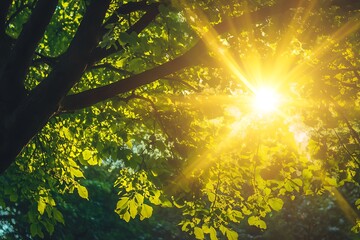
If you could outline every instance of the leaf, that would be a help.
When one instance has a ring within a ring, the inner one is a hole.
[[[227,238],[230,240],[237,240],[238,238],[238,233],[232,230],[227,230],[226,233]]]
[[[333,177],[334,178],[326,177],[325,179],[325,183],[326,182],[331,186],[337,186],[337,179]]]
[[[297,178],[292,180],[294,181],[293,182],[297,185],[301,187],[302,185],[303,187],[303,183],[301,179]]]
[[[88,164],[92,166],[97,165],[99,162],[96,156],[94,155],[88,160]]]
[[[70,168],[71,175],[72,173],[75,177],[84,178],[83,172],[78,169],[71,167]]]
[[[144,196],[138,193],[135,193],[135,198],[138,204],[141,205],[142,204],[144,200]]]
[[[355,204],[359,210],[360,208],[360,198],[356,200]]]
[[[89,200],[88,197],[88,189],[87,191],[86,187],[79,185],[78,184],[77,188],[79,196],[82,198]]]
[[[10,196],[10,201],[13,202],[17,202],[18,198],[18,195],[16,193],[12,193]]]
[[[161,207],[166,207],[170,208],[173,207],[173,204],[167,199],[163,200],[161,203]],[[154,204],[156,204],[155,202]]]
[[[87,149],[83,151],[82,154],[84,160],[88,161],[93,155],[92,151],[91,151]]]
[[[132,146],[132,141],[130,140],[126,142],[127,147],[130,149],[132,149],[133,145]]]
[[[54,208],[52,210],[54,218],[57,222],[59,222],[63,224],[65,224],[64,219],[62,214],[58,209]]]
[[[123,219],[127,222],[131,221],[130,220],[130,214],[127,210],[122,216],[122,220]]]
[[[282,199],[278,198],[270,198],[268,201],[268,202],[270,206],[273,210],[278,211],[282,209],[283,205],[284,204]]]
[[[46,203],[43,197],[40,197],[38,203],[37,209],[40,214],[43,215],[44,212],[46,207]]]
[[[135,201],[134,199],[130,201],[129,202],[129,208],[130,216],[133,218],[135,218],[138,212],[137,208],[138,206]]]
[[[213,240],[218,240],[216,230],[215,231],[214,227],[210,227],[210,239]]]
[[[119,201],[117,203],[116,210],[120,210],[125,208],[128,204],[127,205],[129,198],[130,197],[121,197]]]
[[[64,127],[62,129],[63,136],[65,136],[65,138],[70,140],[72,137],[72,135],[69,129],[70,128]]]
[[[252,216],[248,218],[248,224],[252,226],[255,226],[262,229],[266,229],[267,228],[266,223],[257,216]]]
[[[46,229],[50,234],[51,236],[54,231],[54,225],[49,222],[43,222],[44,225]]]
[[[215,194],[211,192],[208,192],[208,198],[210,202],[214,202],[215,200]]]
[[[196,239],[204,239],[204,233],[202,229],[198,227],[195,227],[194,230],[194,234]]]
[[[141,210],[140,220],[142,220],[146,218],[150,218],[152,216],[153,208],[150,206],[146,204],[143,204]]]
[[[307,169],[304,169],[302,172],[302,176],[306,179],[311,179],[313,175],[311,171]]]
[[[36,236],[37,234],[38,224],[36,223],[32,223],[30,226],[30,233],[32,237]]]

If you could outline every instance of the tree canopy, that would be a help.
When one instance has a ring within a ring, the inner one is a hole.
[[[114,0],[23,0],[19,1],[3,0],[0,4],[0,167],[0,219],[14,219],[21,212],[22,221],[27,222],[30,235],[44,237],[44,232],[54,233],[57,224],[64,224],[64,216],[59,207],[63,195],[74,193],[87,200],[90,195],[85,181],[87,170],[107,165],[110,174],[118,170],[113,184],[119,196],[114,211],[125,221],[150,218],[155,208],[178,208],[182,215],[179,225],[183,231],[198,239],[239,238],[236,228],[241,221],[262,229],[267,229],[266,216],[283,208],[285,202],[293,201],[301,196],[331,194],[342,207],[355,232],[360,230],[359,197],[347,201],[338,188],[345,186],[358,189],[360,178],[360,121],[360,59],[360,2],[348,0],[254,0],[250,1],[234,0],[179,1],[157,0],[126,1]]]

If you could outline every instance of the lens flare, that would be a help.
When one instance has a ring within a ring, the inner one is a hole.
[[[278,93],[273,89],[268,87],[263,87],[256,90],[255,89],[255,94],[253,100],[253,110],[257,113],[262,115],[263,114],[268,114],[277,111],[280,103],[280,97]]]

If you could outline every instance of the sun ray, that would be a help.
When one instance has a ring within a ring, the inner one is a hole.
[[[357,219],[360,219],[360,217],[343,196],[340,191],[335,188],[332,188],[331,191],[338,205],[343,212],[345,216],[351,223],[351,224],[355,225]]]
[[[205,15],[200,11],[196,12],[187,7],[185,2],[183,2],[186,10],[186,15],[188,19],[198,19],[200,20],[193,23],[197,29],[205,29],[208,31],[202,35],[202,39],[205,43],[208,49],[212,51],[215,55],[215,59],[219,59],[223,66],[225,67],[232,73],[249,89],[254,92],[255,89],[245,76],[244,72],[239,69],[241,69],[239,65],[235,60],[233,56],[227,51],[225,46],[219,41],[219,35],[216,31],[211,25],[209,21]],[[246,17],[246,21],[250,21],[250,19]],[[253,65],[258,65],[257,63]]]
[[[318,0],[308,2],[306,1],[299,2],[299,6],[301,9],[295,9],[294,15],[291,19],[288,25],[285,29],[283,34],[281,34],[280,40],[276,47],[274,58],[275,64],[273,64],[274,68],[273,71],[275,75],[281,76],[284,72],[288,71],[295,62],[295,58],[288,59],[287,61],[284,61],[283,53],[287,51],[287,49],[291,44],[293,40],[298,38],[301,33],[297,28],[306,23],[310,16],[312,11],[315,7],[318,1]],[[276,31],[276,29],[273,30]]]
[[[249,42],[253,45],[253,52],[244,58],[240,59],[235,58],[233,53],[219,40],[219,35],[211,25],[206,16],[200,11],[195,11],[188,7],[185,1],[181,2],[183,9],[186,9],[185,14],[187,19],[191,22],[195,29],[199,34],[209,50],[224,68],[234,75],[249,91],[251,95],[255,95],[255,99],[253,103],[249,100],[243,99],[236,101],[228,96],[207,97],[206,101],[213,101],[225,103],[229,105],[243,104],[254,105],[255,110],[263,115],[270,113],[275,112],[278,117],[286,120],[292,118],[289,113],[281,109],[281,101],[275,93],[261,89],[266,81],[272,86],[274,91],[277,91],[285,81],[296,79],[300,81],[307,71],[313,67],[310,63],[305,61],[299,64],[295,64],[297,61],[296,57],[288,54],[289,49],[294,40],[302,44],[298,39],[300,35],[307,40],[313,38],[313,33],[298,31],[298,27],[307,22],[312,16],[313,10],[317,5],[318,1],[303,1],[300,5],[303,9],[298,9],[293,12],[293,16],[282,34],[274,52],[273,59],[264,64],[256,43],[253,31],[248,31]],[[188,160],[189,164],[177,178],[175,182],[180,184],[193,174],[195,169],[200,169],[204,170],[211,166],[209,159],[215,158],[235,144],[234,140],[252,120],[249,116],[240,111],[237,118],[229,127],[226,132],[224,131],[216,138],[221,139],[215,147],[208,151],[200,153]],[[348,21],[330,35],[330,41],[320,43],[311,50],[313,58],[318,58],[327,54],[332,45],[340,42],[360,28],[360,22],[352,21]],[[339,191],[334,188],[332,192],[338,204],[348,219],[353,223],[359,217]],[[290,129],[291,123],[288,130],[293,134],[294,141],[299,145],[298,150],[300,154],[306,154],[306,159],[310,159],[309,153],[306,147],[310,137],[309,134],[296,129]],[[287,103],[294,109],[298,107],[304,107],[308,104],[312,105],[311,100],[301,99],[301,103],[293,99],[291,101],[286,99]],[[253,26],[254,22],[250,14],[246,16],[244,23],[249,26]],[[172,186],[167,187],[173,191],[177,190]],[[243,11],[250,11],[248,8]],[[263,69],[266,67],[270,69]]]
[[[330,36],[331,41],[322,42],[318,44],[319,45],[312,49],[312,57],[315,58],[321,58],[324,63],[327,63],[335,59],[333,58],[335,57],[325,57],[331,47],[332,46],[340,42],[347,37],[360,29],[360,21],[350,20],[344,24],[338,29],[333,33]],[[303,62],[305,63],[299,64],[294,67],[289,71],[287,77],[285,78],[289,79],[293,78],[297,76],[300,76],[311,69],[312,65],[307,62]]]

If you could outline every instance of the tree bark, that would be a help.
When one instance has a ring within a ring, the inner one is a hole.
[[[24,147],[43,127],[48,121],[51,116],[57,111],[59,103],[71,88],[81,77],[87,65],[87,62],[91,52],[96,46],[99,40],[99,34],[104,17],[109,5],[110,0],[94,0],[90,4],[76,34],[67,51],[62,57],[47,78],[46,78],[20,103],[16,110],[4,118],[0,131],[0,173],[4,172],[11,164]]]
[[[39,0],[36,5],[34,10],[28,21],[24,26],[12,50],[11,51],[9,59],[3,69],[0,76],[2,87],[1,96],[1,100],[6,106],[8,112],[13,111],[18,104],[25,98],[26,92],[23,84],[33,55],[38,43],[42,38],[46,28],[49,23],[57,4],[57,0]]]

